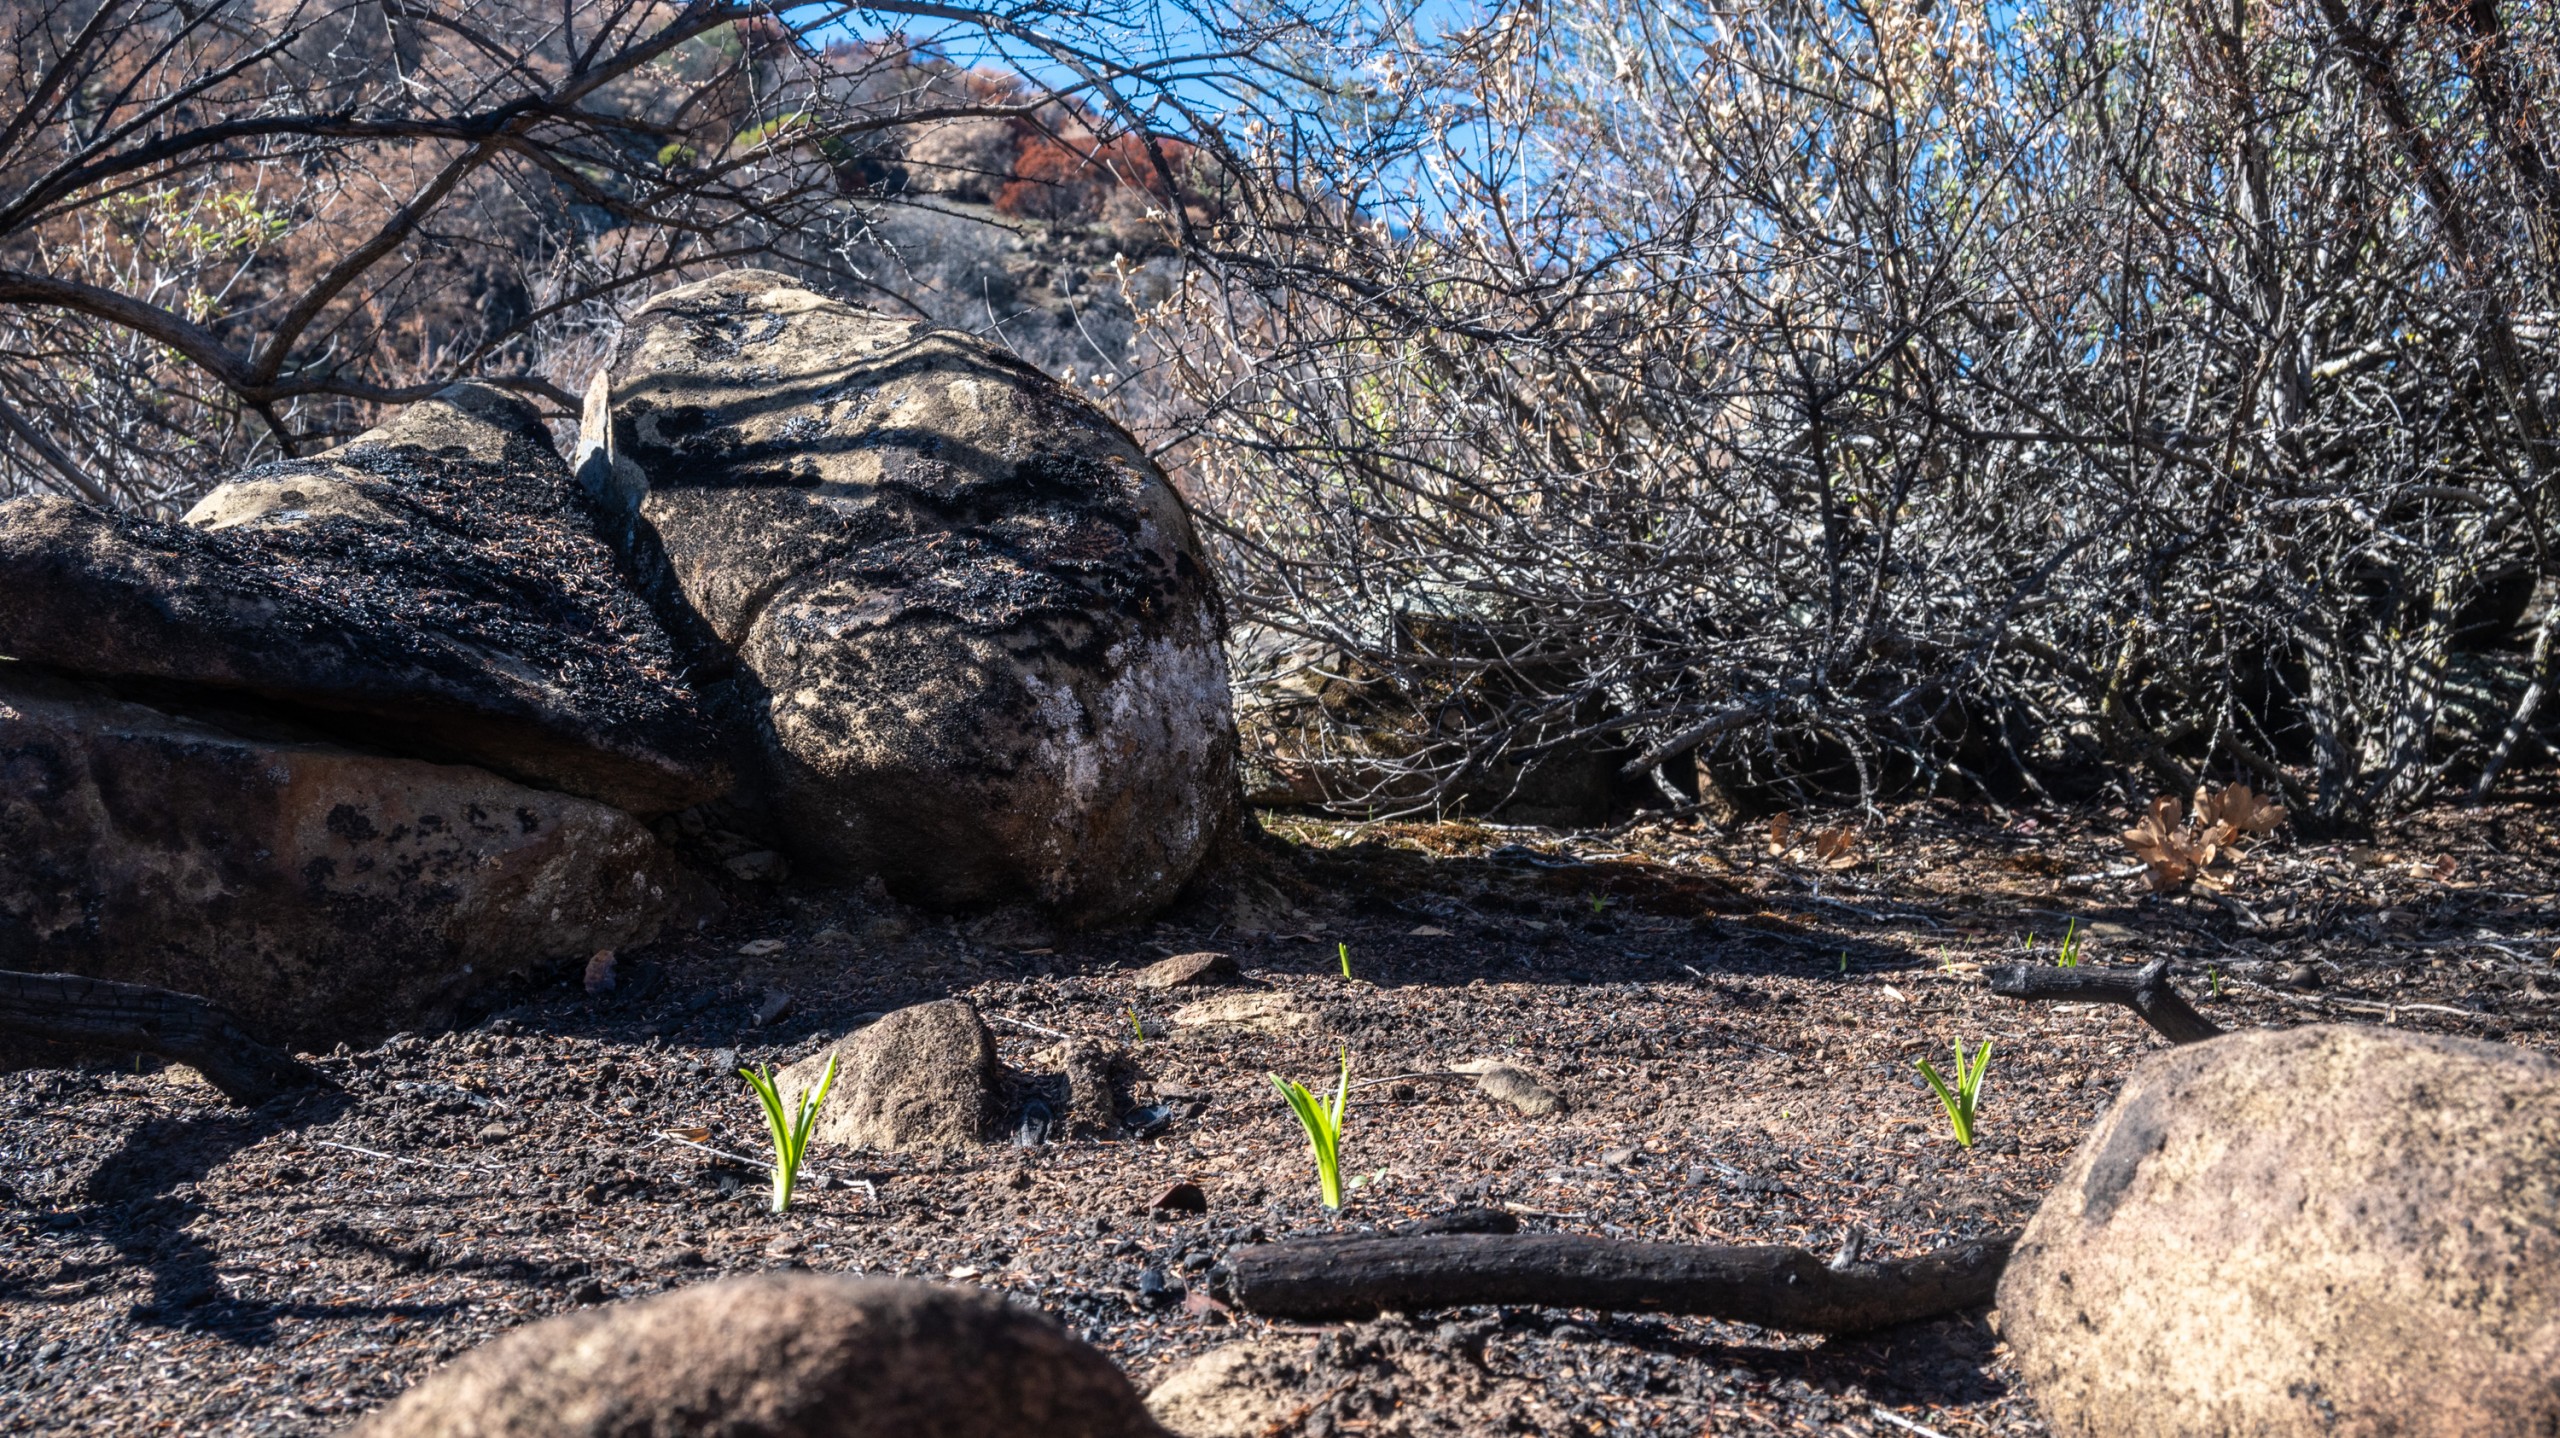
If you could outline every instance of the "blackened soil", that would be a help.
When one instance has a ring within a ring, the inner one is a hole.
[[[2096,967],[2172,957],[2202,1010],[2227,1027],[2368,1021],[2552,1048],[2560,1034],[2560,891],[2545,809],[2434,814],[2362,844],[2271,843],[2244,863],[2228,897],[2149,898],[2119,867],[2121,815],[2005,816],[1922,806],[1865,821],[1802,822],[1782,835],[1656,827],[1581,836],[1463,824],[1348,827],[1280,819],[1266,864],[1148,931],[1028,948],[847,892],[739,890],[728,922],[617,960],[614,990],[590,996],[571,974],[468,1027],[321,1059],[343,1092],[240,1112],[182,1069],[63,1068],[0,1081],[0,1431],[314,1433],[336,1430],[459,1351],[542,1315],[781,1264],[993,1285],[1074,1325],[1145,1381],[1169,1362],[1274,1326],[1224,1311],[1219,1261],[1237,1242],[1401,1223],[1461,1204],[1504,1204],[1529,1227],[1655,1239],[1836,1245],[1855,1227],[1875,1252],[1906,1253],[2020,1224],[2129,1069],[2160,1043],[2122,1010],[2010,1004],[1982,990],[1982,966],[2047,953],[2070,925]],[[1980,1312],[1850,1342],[1789,1338],[1713,1321],[1494,1309],[1322,1330],[1294,1432],[1905,1432],[1891,1416],[1944,1434],[2045,1432]],[[732,1066],[795,1058],[879,1011],[959,992],[997,1024],[1018,1120],[1034,1098],[1063,1114],[1064,1087],[1036,1056],[1064,1033],[1126,1044],[1134,1129],[923,1159],[822,1151],[792,1213],[769,1216],[752,1159],[761,1126]],[[1248,983],[1283,997],[1304,1022],[1269,1032],[1175,1021],[1193,997],[1139,991],[1133,971],[1164,954],[1214,947],[1236,955]],[[1265,1073],[1329,1080],[1341,1050],[1355,1066],[1347,1164],[1362,1180],[1339,1219],[1320,1210],[1303,1144]],[[1911,1064],[1960,1040],[1995,1042],[1983,1143],[1955,1147]],[[1572,1102],[1562,1116],[1529,1120],[1444,1075],[1449,1063],[1493,1056],[1542,1071]],[[1153,1200],[1188,1179],[1208,1198],[1204,1216],[1156,1216]],[[1409,1380],[1432,1357],[1483,1374],[1472,1386]]]

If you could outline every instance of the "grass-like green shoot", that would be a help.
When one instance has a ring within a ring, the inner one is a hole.
[[[1849,963],[1846,948],[1839,952],[1834,972],[1844,975],[1848,972]]]
[[[771,1169],[772,1183],[771,1211],[777,1215],[788,1211],[804,1153],[820,1109],[837,1075],[837,1055],[831,1054],[821,1083],[813,1093],[799,1094],[796,1112],[788,1112],[769,1069],[750,1070],[742,1067],[736,1072],[752,1086],[763,1108],[776,1155]]]
[[[2076,919],[2070,921],[2062,941],[2056,963],[2061,967],[2074,968],[2080,966],[2081,952],[2081,939],[2077,934]]]
[[[1353,978],[1348,956],[1347,943],[1337,942],[1338,957],[1342,975],[1347,981]]]
[[[1952,1087],[1930,1061],[1924,1058],[1917,1061],[1917,1066],[1942,1106],[1957,1142],[1968,1149],[1974,1145],[1980,1107],[1980,1095],[1992,1049],[1991,1041],[1985,1040],[1970,1065],[1961,1039],[1954,1043],[1955,1081]]]
[[[1145,1042],[1146,1036],[1143,1025],[1134,1004],[1127,1005],[1127,1014],[1133,1033],[1134,1041],[1141,1046]]]
[[[1341,1139],[1348,1094],[1349,1064],[1346,1047],[1340,1051],[1341,1072],[1338,1087],[1329,1107],[1304,1086],[1273,1074],[1266,1075],[1285,1098],[1307,1135],[1317,1168],[1323,1204],[1329,1209],[1338,1210],[1343,1206],[1341,1163]]]

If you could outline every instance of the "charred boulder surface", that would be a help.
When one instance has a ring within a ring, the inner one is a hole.
[[[593,502],[574,482],[531,407],[493,388],[458,384],[326,455],[255,468],[213,492],[179,524],[157,522],[49,498],[0,503],[0,655],[121,684],[142,699],[174,694],[264,708],[409,755],[469,762],[511,779],[651,814],[706,801],[730,787],[721,735],[678,668],[674,648],[599,532]]]
[[[772,274],[736,272],[661,295],[639,314],[588,399],[579,478],[628,520],[627,550],[644,573],[654,569],[662,617],[733,663],[739,708],[760,730],[762,798],[805,863],[841,873],[878,873],[904,898],[945,908],[1028,903],[1071,925],[1135,916],[1163,903],[1184,883],[1236,808],[1235,747],[1215,593],[1187,509],[1166,479],[1123,430],[1034,369],[973,338],[837,303]]]
[[[228,1009],[260,1039],[317,1047],[437,1015],[467,989],[540,963],[570,959],[647,938],[682,898],[682,879],[640,821],[600,803],[516,784],[481,769],[367,754],[248,716],[223,725],[118,699],[99,687],[0,661],[0,969],[74,973],[199,993]]]

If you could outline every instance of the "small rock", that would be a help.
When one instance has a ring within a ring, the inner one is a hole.
[[[2315,990],[2323,987],[2323,977],[2317,966],[2307,962],[2292,966],[2285,973],[2282,981],[2287,987],[2297,990]]]
[[[585,991],[591,995],[600,995],[612,992],[617,987],[616,954],[612,949],[597,950],[589,959],[585,967],[583,980]]]
[[[515,1135],[515,1129],[505,1122],[499,1121],[489,1123],[478,1130],[477,1137],[481,1143],[500,1143],[510,1139]]]
[[[581,1305],[605,1304],[612,1296],[602,1281],[594,1278],[587,1278],[571,1289],[569,1296],[572,1302]]]
[[[1286,996],[1276,992],[1252,991],[1220,995],[1190,1004],[1170,1015],[1175,1027],[1204,1027],[1233,1026],[1261,1032],[1282,1032],[1307,1027],[1312,1016],[1295,1008]]]
[[[687,1245],[678,1248],[669,1253],[666,1260],[669,1266],[682,1268],[706,1266],[707,1257],[699,1247]]]
[[[831,926],[820,930],[810,938],[812,943],[823,945],[843,945],[853,943],[853,935],[841,928]]]
[[[790,992],[779,989],[767,989],[753,1017],[753,1023],[758,1027],[769,1026],[789,1013],[794,1005],[794,997]]]
[[[774,1239],[766,1245],[763,1251],[767,1257],[777,1259],[793,1257],[801,1253],[804,1248],[803,1242],[795,1236],[785,1235]]]
[[[1123,1124],[1133,1137],[1141,1139],[1152,1137],[1166,1130],[1174,1120],[1170,1106],[1155,1103],[1132,1111],[1123,1117]]]
[[[744,882],[771,884],[780,883],[789,876],[789,863],[785,856],[773,850],[754,850],[725,859],[722,866],[732,876]]]
[[[353,1430],[361,1438],[632,1438],[638,1435],[718,1432],[725,1438],[974,1438],[1033,1433],[1045,1438],[1155,1438],[1158,1433],[1126,1380],[1108,1360],[1041,1314],[1010,1305],[988,1290],[794,1272],[773,1272],[696,1286],[522,1327],[445,1365]]]
[[[1151,1204],[1152,1211],[1159,1214],[1205,1215],[1210,1209],[1205,1192],[1198,1183],[1186,1180],[1174,1183]]]
[[[1419,1095],[1415,1085],[1408,1082],[1398,1082],[1388,1085],[1387,1094],[1390,1100],[1396,1102],[1411,1102]]]
[[[874,917],[863,926],[862,937],[865,943],[875,946],[888,946],[903,941],[912,934],[914,925],[904,917],[893,915]]]
[[[1633,1145],[1608,1150],[1601,1155],[1600,1162],[1603,1167],[1614,1169],[1622,1168],[1634,1163],[1640,1158],[1641,1150]]]
[[[1054,1122],[1054,1112],[1045,1101],[1035,1099],[1026,1103],[1015,1129],[1012,1142],[1018,1147],[1031,1149],[1047,1142]]]
[[[1118,1127],[1119,1110],[1115,1090],[1115,1071],[1125,1063],[1125,1058],[1115,1047],[1088,1040],[1078,1040],[1065,1045],[1057,1059],[1069,1085],[1069,1123],[1071,1132],[1084,1136],[1107,1135]]]
[[[1175,955],[1148,966],[1137,973],[1134,982],[1141,989],[1155,990],[1203,986],[1236,981],[1242,977],[1239,967],[1231,955],[1221,952],[1204,951]]]
[[[51,1362],[60,1358],[67,1351],[64,1342],[57,1340],[44,1342],[35,1353],[39,1362]]]
[[[1150,1266],[1141,1273],[1136,1284],[1136,1290],[1141,1303],[1152,1308],[1162,1307],[1179,1300],[1187,1286],[1169,1276],[1163,1268]]]
[[[1301,1345],[1267,1338],[1232,1343],[1178,1364],[1151,1388],[1145,1400],[1149,1411],[1166,1429],[1185,1438],[1227,1438],[1285,1432],[1300,1426],[1308,1405],[1299,1388],[1306,1372]]]
[[[741,945],[737,951],[740,956],[755,958],[768,957],[783,951],[787,946],[785,941],[777,938],[764,938],[749,941]]]
[[[776,1079],[788,1106],[820,1084],[831,1053],[839,1060],[839,1074],[812,1131],[814,1143],[866,1147],[888,1151],[960,1147],[981,1141],[999,1119],[999,1068],[994,1041],[974,1007],[964,1000],[950,999],[899,1010],[784,1070]]]
[[[1452,1064],[1449,1071],[1475,1077],[1479,1091],[1529,1117],[1547,1117],[1562,1112],[1565,1106],[1562,1097],[1539,1076],[1523,1067],[1488,1059]]]

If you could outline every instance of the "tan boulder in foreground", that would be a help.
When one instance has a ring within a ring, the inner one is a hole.
[[[777,1272],[717,1282],[630,1303],[567,1315],[516,1330],[456,1360],[353,1429],[358,1438],[1160,1438],[1134,1390],[1109,1361],[1044,1316],[1011,1305],[991,1293],[904,1281]]]
[[[2000,1327],[2032,1392],[2058,1432],[2095,1435],[2548,1435],[2560,1431],[2560,1061],[2519,1048],[2365,1027],[2325,1026],[2232,1035],[2157,1055],[2138,1069],[2024,1232],[1999,1291]]]

